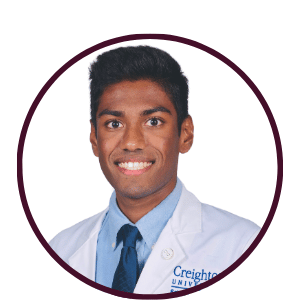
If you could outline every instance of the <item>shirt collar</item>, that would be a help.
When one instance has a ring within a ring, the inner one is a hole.
[[[175,187],[173,191],[158,205],[147,214],[138,221],[135,225],[139,230],[148,247],[152,247],[159,237],[162,231],[166,225],[168,221],[172,216],[181,195],[182,189],[182,185],[181,181],[177,178],[177,182]]]
[[[117,235],[121,227],[126,224],[130,224],[137,227],[148,247],[152,247],[157,240],[160,234],[170,218],[171,218],[181,195],[182,189],[182,184],[178,177],[177,182],[175,187],[173,191],[158,205],[142,218],[135,224],[134,224],[122,213],[117,204],[115,190],[110,198],[109,211],[109,231],[111,243],[115,243],[114,248],[115,249],[120,241],[117,240]]]
[[[109,225],[109,232],[111,243],[114,244],[114,249],[115,249],[120,241],[117,240],[117,235],[121,227],[126,224],[130,224],[134,226],[135,226],[122,212],[119,208],[117,204],[115,191],[114,191],[110,199],[109,208],[109,221],[108,219]]]

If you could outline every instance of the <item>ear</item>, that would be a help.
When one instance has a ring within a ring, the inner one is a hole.
[[[190,115],[183,121],[183,122],[181,126],[181,132],[179,140],[179,152],[181,153],[185,153],[189,151],[192,146],[194,137],[194,127],[192,119]]]
[[[94,126],[91,120],[90,121],[91,127],[90,140],[92,147],[93,152],[96,157],[99,157],[98,151],[97,140],[96,131]]]

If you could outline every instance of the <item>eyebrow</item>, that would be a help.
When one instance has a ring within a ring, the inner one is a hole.
[[[111,115],[113,116],[120,117],[124,115],[124,112],[122,111],[118,111],[106,109],[105,109],[98,114],[98,118],[99,118],[104,115]]]
[[[156,112],[165,112],[171,115],[172,115],[171,111],[164,107],[160,106],[156,107],[155,107],[151,109],[146,110],[141,113],[141,116],[144,116],[152,114]]]
[[[139,115],[144,116],[146,116],[152,114],[156,112],[165,112],[171,115],[172,115],[171,111],[168,109],[164,107],[160,106],[152,108],[151,109],[145,110]],[[105,109],[98,114],[98,118],[99,118],[104,115],[110,115],[118,117],[122,117],[124,116],[124,112],[122,111],[118,111],[106,109]]]

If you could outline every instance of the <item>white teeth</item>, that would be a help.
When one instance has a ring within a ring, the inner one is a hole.
[[[130,170],[138,170],[143,169],[150,166],[153,163],[149,162],[122,162],[118,164],[119,166],[119,167]]]

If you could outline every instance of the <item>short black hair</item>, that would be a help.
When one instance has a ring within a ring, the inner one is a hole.
[[[160,85],[165,91],[170,98],[176,110],[178,118],[178,130],[180,136],[182,122],[188,115],[188,81],[183,73],[179,64],[166,52],[156,48],[148,46],[131,46],[129,47],[122,47],[105,52],[97,57],[97,58],[91,65],[89,69],[91,120],[96,130],[96,115],[98,108],[100,99],[104,91],[109,86],[124,81],[150,80]]]

